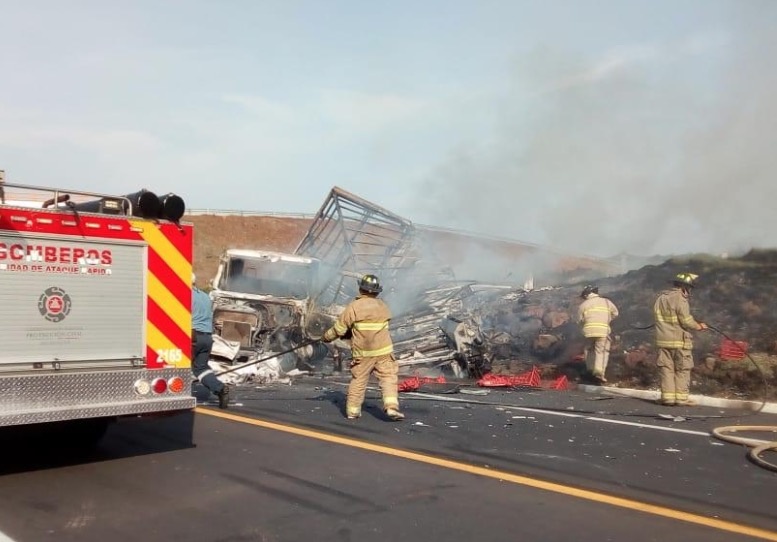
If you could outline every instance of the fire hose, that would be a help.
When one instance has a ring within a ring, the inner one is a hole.
[[[770,450],[777,450],[777,440],[767,441],[736,436],[730,433],[743,432],[766,432],[777,433],[777,426],[721,426],[713,429],[712,434],[719,439],[728,442],[745,445],[751,448],[748,454],[748,458],[757,465],[777,473],[777,464],[766,461],[762,456],[763,453]]]
[[[755,367],[759,374],[763,383],[764,392],[761,401],[761,403],[756,410],[750,412],[750,415],[756,414],[762,411],[766,404],[769,387],[767,378],[763,370],[750,355],[749,353],[744,350],[742,352],[751,362]],[[725,333],[719,329],[709,324],[706,325],[708,329],[715,332],[734,344],[737,343]],[[655,327],[655,323],[647,326],[630,326],[631,329],[640,330],[647,330]],[[739,417],[737,416],[729,416],[732,417]]]
[[[240,369],[254,365],[282,356],[307,346],[310,346],[320,341],[318,338],[314,340],[307,340],[293,347],[288,349],[257,360],[253,360],[245,363],[234,366],[218,373],[214,373],[216,377],[236,371]]]
[[[747,445],[751,448],[748,454],[748,458],[760,467],[777,472],[777,464],[764,460],[762,454],[769,450],[777,450],[777,440],[769,441],[765,441],[735,436],[729,433],[746,431],[751,432],[766,432],[777,433],[777,426],[725,426],[712,429],[712,434],[717,438],[721,440],[734,443]],[[769,388],[767,379],[765,374],[761,368],[746,351],[745,354],[748,358],[756,367],[764,383],[764,395],[762,403],[756,412],[760,412],[765,406]],[[734,341],[723,332],[715,327],[707,325],[708,327],[733,343]]]
[[[777,473],[777,464],[765,460],[762,456],[766,451],[777,450],[777,440],[769,441],[738,436],[732,434],[739,432],[759,432],[777,433],[777,426],[735,425],[737,426],[722,426],[714,428],[711,433],[715,437],[721,440],[750,447],[748,458],[757,465]],[[766,404],[769,387],[767,378],[763,370],[747,352],[743,351],[744,355],[749,359],[756,368],[764,384],[764,393],[760,406],[754,411],[749,414],[753,415],[762,411]],[[708,328],[735,344],[737,343],[721,330],[707,323]],[[633,329],[646,330],[655,326],[653,325],[640,327],[632,326]]]

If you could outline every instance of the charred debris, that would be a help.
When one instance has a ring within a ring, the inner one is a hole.
[[[382,296],[392,309],[391,331],[401,375],[436,375],[442,372],[456,378],[479,378],[487,373],[515,373],[539,366],[545,378],[565,375],[571,380],[586,380],[581,359],[583,340],[575,320],[581,285],[594,281],[618,306],[622,315],[613,323],[614,342],[608,373],[609,381],[643,388],[656,385],[651,329],[653,300],[677,271],[691,270],[702,277],[692,302],[692,312],[730,337],[747,344],[747,349],[767,365],[777,346],[777,252],[753,251],[739,258],[703,256],[675,259],[623,273],[622,260],[560,272],[543,257],[543,268],[531,269],[511,283],[489,283],[459,279],[426,229],[338,187],[332,189],[293,254],[254,250],[229,250],[222,256],[211,294],[215,302],[216,346],[213,353],[233,365],[244,363],[247,369],[232,372],[236,379],[272,380],[302,371],[326,372],[348,366],[349,346],[338,341],[328,346],[315,342],[357,292],[357,279],[368,272],[380,276],[384,289]],[[722,336],[710,332],[696,337],[697,379],[714,391],[744,396],[760,385],[762,371],[754,371],[747,361],[726,359],[721,353]],[[281,352],[285,354],[264,362],[253,363]],[[775,380],[767,366],[766,379]]]

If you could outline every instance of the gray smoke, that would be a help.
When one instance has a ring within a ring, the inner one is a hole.
[[[479,141],[457,150],[423,184],[424,209],[419,211],[418,221],[537,243],[576,253],[608,257],[623,253],[643,255],[697,252],[738,253],[753,247],[777,247],[777,214],[773,210],[777,189],[777,130],[777,68],[777,1],[732,3],[732,15],[724,32],[697,36],[681,42],[622,47],[604,58],[586,58],[545,47],[515,61],[513,88],[502,106],[501,119],[489,141]]]

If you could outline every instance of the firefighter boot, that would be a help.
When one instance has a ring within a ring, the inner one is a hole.
[[[385,410],[385,414],[393,421],[399,421],[404,419],[405,417],[403,413],[399,411],[397,407],[387,407]]]
[[[219,408],[223,409],[227,409],[229,404],[230,392],[230,386],[225,383],[222,389],[217,395],[219,400]]]

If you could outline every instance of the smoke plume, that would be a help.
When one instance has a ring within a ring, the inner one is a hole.
[[[728,29],[675,42],[623,47],[597,60],[550,48],[538,49],[514,62],[514,86],[504,100],[500,117],[491,138],[454,151],[423,184],[425,210],[421,221],[537,243],[576,253],[607,257],[622,254],[651,255],[695,252],[740,253],[752,247],[777,247],[777,214],[772,211],[777,191],[777,136],[773,126],[777,118],[777,70],[773,69],[777,52],[777,2],[734,2]]]

